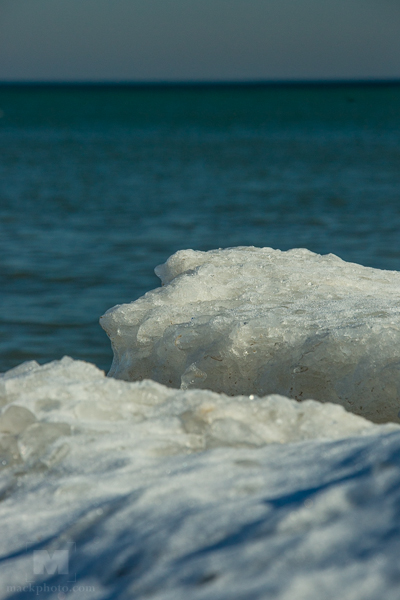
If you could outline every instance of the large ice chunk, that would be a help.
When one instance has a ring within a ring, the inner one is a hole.
[[[111,340],[115,358],[109,375],[116,378],[134,381],[149,378],[169,386],[186,389],[205,388],[230,395],[254,395],[280,394],[298,400],[309,398],[343,405],[346,409],[376,422],[398,421],[400,387],[400,273],[369,268],[346,262],[331,254],[322,256],[302,248],[284,252],[267,248],[240,247],[206,252],[187,250],[177,252],[164,264],[155,269],[163,285],[134,302],[111,308],[100,320]]]

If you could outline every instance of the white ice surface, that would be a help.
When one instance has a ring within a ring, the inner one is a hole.
[[[178,252],[156,270],[164,285],[132,303],[113,307],[100,320],[111,340],[114,352],[114,360],[110,374],[117,378],[133,381],[149,378],[175,388],[203,388],[232,395],[245,394],[265,395],[275,393],[300,400],[308,398],[341,404],[350,411],[377,422],[399,421],[400,373],[400,273],[369,268],[346,262],[333,255],[320,256],[304,249],[283,252],[269,248],[244,247],[204,252],[188,250]]]
[[[268,249],[242,248],[208,252],[180,251],[156,270],[165,284],[132,304],[112,308],[101,320],[114,346],[113,378],[108,378],[93,365],[68,358],[41,366],[32,360],[0,376],[0,597],[21,600],[31,596],[62,600],[66,598],[184,600],[398,600],[400,585],[400,427],[395,423],[399,409],[400,319],[400,274],[350,265],[331,255],[322,257],[305,250],[281,252]],[[67,552],[67,574],[56,561]]]
[[[150,381],[133,383],[107,378],[94,365],[66,358],[40,367],[34,362],[22,364],[0,378],[0,422],[1,474],[0,597],[21,599],[31,596],[59,599],[65,598],[194,600],[251,599],[308,600],[313,599],[398,600],[400,581],[400,471],[400,429],[396,424],[376,425],[345,411],[341,406],[308,401],[301,403],[277,395],[266,397],[231,397],[203,390],[178,390]],[[69,549],[69,574],[34,574],[34,556],[46,550],[51,555]]]

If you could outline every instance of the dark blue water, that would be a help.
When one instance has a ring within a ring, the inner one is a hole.
[[[344,259],[375,267],[400,270],[400,85],[370,86],[103,88],[58,88],[0,87],[0,271],[1,293],[0,330],[0,372],[30,358],[44,362],[68,354],[108,368],[112,359],[108,339],[98,325],[98,317],[110,306],[135,299],[159,283],[152,269],[179,248],[205,249],[242,245],[269,246],[282,249],[305,247],[320,253],[334,252]]]

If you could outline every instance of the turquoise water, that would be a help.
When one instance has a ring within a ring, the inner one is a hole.
[[[107,370],[111,361],[110,343],[97,323],[100,315],[110,306],[135,299],[159,283],[152,269],[180,248],[206,249],[242,245],[268,246],[284,249],[300,246],[322,253],[333,252],[344,259],[375,267],[400,270],[400,85],[349,86],[167,87],[0,87],[0,272],[1,294],[0,329],[0,372],[30,358],[45,362],[66,354],[94,362]]]

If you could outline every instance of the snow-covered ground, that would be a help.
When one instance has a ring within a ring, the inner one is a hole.
[[[210,253],[179,252],[158,270],[166,285],[134,303],[113,309],[102,319],[116,349],[113,373],[122,379],[107,377],[93,365],[68,358],[41,366],[32,360],[0,377],[1,520],[0,553],[0,596],[4,598],[153,598],[157,600],[288,599],[398,600],[400,585],[400,438],[396,402],[398,346],[392,346],[399,332],[398,299],[400,275],[347,264],[334,257],[319,257],[305,251],[282,253],[268,249],[235,249]],[[295,397],[309,398],[312,385],[320,393],[326,388],[328,397],[299,402]],[[369,366],[376,389],[358,382]],[[281,396],[285,372],[297,391]],[[225,368],[235,377],[238,394],[233,396]],[[366,391],[366,404],[360,405],[359,385]],[[345,411],[352,404],[358,414]],[[335,355],[329,366],[329,351]]]

